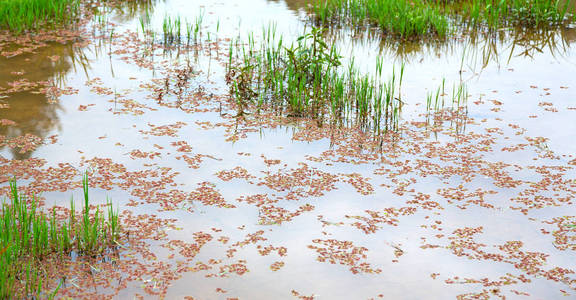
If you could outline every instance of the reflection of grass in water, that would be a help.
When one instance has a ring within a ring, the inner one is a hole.
[[[491,0],[445,1],[417,1],[395,0],[319,0],[314,2],[312,10],[317,21],[323,24],[344,23],[350,22],[355,26],[367,24],[373,24],[379,27],[386,34],[399,36],[403,38],[435,36],[441,38],[452,32],[464,29],[498,29],[510,26],[528,26],[532,27],[561,25],[564,20],[568,15],[568,3],[562,4],[558,1],[540,0],[507,0],[495,1]]]
[[[444,110],[448,108],[454,110],[458,109],[464,105],[465,105],[467,100],[469,96],[467,88],[465,84],[461,82],[458,85],[454,84],[450,93],[446,89],[445,79],[443,79],[441,87],[440,85],[435,92],[428,93],[426,107],[427,111],[435,111]]]
[[[77,217],[74,208],[74,202],[71,200],[71,209],[67,214],[66,221],[59,221],[53,209],[51,217],[38,210],[37,198],[27,199],[20,194],[14,180],[10,182],[11,198],[9,203],[2,203],[2,211],[0,215],[0,298],[5,299],[38,297],[45,297],[52,298],[60,286],[48,296],[43,293],[48,281],[45,264],[55,260],[61,261],[65,257],[69,256],[73,252],[94,257],[101,255],[105,255],[107,250],[114,246],[118,237],[118,212],[108,203],[109,207],[106,214],[97,209],[95,213],[91,213],[88,194],[88,179],[86,174],[83,179],[84,195],[84,203],[81,216]]]
[[[161,35],[163,45],[167,47],[184,45],[196,44],[200,41],[200,37],[202,34],[202,27],[204,20],[204,10],[200,10],[199,14],[195,17],[193,21],[188,21],[188,19],[178,16],[172,17],[174,16],[165,15],[162,23],[162,31]],[[151,16],[147,13],[139,17],[139,28],[147,41],[151,44],[151,48],[154,48],[156,33],[151,27]],[[218,33],[219,27],[218,24],[216,34]],[[210,36],[208,32],[208,41]]]
[[[571,45],[576,39],[576,28],[517,28],[514,30],[489,33],[471,32],[467,39],[446,39],[442,40],[420,39],[399,41],[395,39],[382,39],[378,32],[364,30],[354,33],[355,38],[349,40],[350,32],[330,28],[328,32],[330,39],[348,41],[351,49],[360,49],[365,46],[366,42],[370,45],[377,44],[379,53],[384,56],[408,63],[423,59],[433,59],[439,54],[449,57],[456,57],[462,60],[463,67],[470,69],[471,73],[477,73],[492,63],[499,65],[511,63],[514,58],[521,57],[533,58],[533,56],[543,53],[549,53],[556,57],[565,57]]]
[[[0,71],[0,90],[10,87],[6,83],[22,78],[32,82],[48,82],[57,87],[64,87],[67,75],[71,70],[87,72],[88,61],[83,52],[83,48],[74,45],[70,43],[66,44],[55,43],[37,49],[31,54],[24,54],[9,58],[0,57],[0,62],[7,66]],[[6,94],[2,102],[8,103],[10,108],[2,109],[2,118],[14,121],[17,125],[5,126],[0,126],[0,135],[13,138],[29,133],[43,138],[54,129],[59,130],[60,123],[58,113],[63,109],[61,105],[45,93],[39,93],[35,87],[33,90],[24,90],[16,93]],[[32,152],[20,153],[15,147],[12,151],[13,158],[24,159],[30,156]],[[50,56],[60,57],[55,61],[46,58]],[[23,72],[23,75],[14,75],[10,72]]]
[[[555,57],[561,57],[567,54],[570,46],[570,42],[564,30],[559,30],[539,29],[535,30],[525,29],[518,29],[510,32],[500,32],[497,34],[490,34],[478,36],[474,35],[463,44],[462,53],[456,55],[462,57],[463,66],[469,68],[472,74],[479,73],[491,63],[498,65],[506,65],[513,64],[512,60],[517,57],[535,58],[533,56],[538,54],[545,53],[545,50]]]
[[[25,30],[36,29],[46,26],[64,25],[72,23],[75,19],[79,10],[79,1],[75,0],[2,0],[0,3],[0,28],[8,29],[15,33],[19,33]]]
[[[116,16],[124,22],[135,19],[137,17],[145,15],[149,15],[153,10],[155,5],[158,0],[132,0],[130,1],[121,1],[113,3],[112,9]]]
[[[128,1],[120,1],[104,2],[98,6],[91,9],[94,16],[94,23],[98,25],[102,29],[107,29],[106,31],[110,30],[110,23],[112,20],[116,23],[126,23],[138,19],[149,19],[157,3],[165,0],[132,0]]]
[[[393,74],[391,79],[386,81],[381,78],[383,71],[383,60],[378,60],[376,64],[376,73],[374,77],[362,74],[356,68],[353,62],[346,68],[341,67],[340,57],[335,48],[327,44],[322,37],[323,30],[315,29],[298,38],[298,42],[287,47],[283,46],[282,37],[276,39],[274,28],[268,28],[264,33],[264,38],[260,45],[256,44],[253,35],[249,36],[248,45],[232,44],[230,50],[230,58],[227,79],[233,97],[237,104],[239,117],[251,105],[255,106],[258,110],[265,107],[271,107],[290,116],[303,116],[321,120],[328,117],[338,121],[345,121],[353,119],[363,126],[370,126],[376,131],[383,129],[392,129],[397,126],[402,104],[399,93],[402,81],[404,68],[402,67],[399,76]]]

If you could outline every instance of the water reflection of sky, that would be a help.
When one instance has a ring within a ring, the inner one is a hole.
[[[219,287],[230,291],[230,295],[255,299],[287,298],[294,289],[306,295],[315,294],[321,299],[353,299],[375,297],[380,293],[391,299],[444,298],[471,291],[470,285],[461,284],[445,285],[442,280],[454,276],[481,278],[516,272],[510,265],[469,260],[447,254],[447,249],[421,251],[421,236],[434,237],[420,225],[443,219],[446,233],[463,226],[484,226],[486,234],[479,239],[489,245],[500,244],[510,240],[525,240],[527,249],[552,253],[551,264],[575,268],[570,255],[554,248],[550,242],[539,235],[540,224],[506,208],[513,191],[504,190],[490,199],[499,208],[493,211],[475,207],[465,210],[449,207],[439,215],[430,214],[430,221],[423,221],[424,213],[402,218],[398,227],[385,226],[374,235],[365,235],[351,226],[322,228],[316,217],[322,215],[331,222],[346,221],[344,215],[362,215],[365,209],[377,210],[405,204],[405,199],[380,186],[373,195],[362,197],[349,185],[339,184],[338,189],[318,198],[306,199],[297,203],[281,202],[292,210],[308,202],[317,208],[311,213],[304,214],[281,226],[257,225],[258,211],[252,206],[234,202],[241,195],[271,191],[239,180],[223,183],[213,173],[240,165],[259,177],[268,169],[260,156],[281,160],[290,168],[296,168],[306,155],[317,156],[331,147],[327,139],[308,143],[291,140],[292,128],[264,129],[234,143],[225,141],[223,129],[201,130],[194,121],[221,121],[217,113],[192,114],[158,105],[149,99],[150,92],[140,85],[163,75],[127,63],[96,45],[72,51],[65,46],[44,47],[40,52],[19,58],[1,60],[0,83],[11,79],[11,70],[25,69],[25,77],[35,81],[61,77],[64,85],[80,89],[77,95],[62,96],[56,104],[50,104],[43,95],[20,93],[9,97],[10,109],[0,111],[0,119],[10,119],[18,124],[13,127],[0,127],[0,133],[7,136],[29,133],[44,137],[57,133],[58,143],[41,146],[36,152],[21,156],[4,148],[1,153],[4,157],[21,159],[30,156],[46,159],[51,166],[65,161],[79,167],[82,160],[94,157],[108,157],[132,170],[169,167],[180,174],[176,177],[177,189],[191,191],[202,181],[215,182],[227,201],[237,204],[238,209],[222,209],[194,204],[193,211],[156,212],[157,205],[141,205],[135,211],[157,213],[162,216],[178,218],[182,231],[170,233],[173,237],[190,240],[192,233],[217,227],[238,240],[257,230],[265,230],[266,244],[287,246],[286,267],[275,273],[267,267],[279,257],[261,257],[252,245],[242,249],[236,257],[248,260],[250,272],[246,275],[227,279],[205,278],[203,273],[187,274],[173,285],[167,298],[193,294],[207,296],[202,299],[219,299],[214,290]],[[544,136],[550,139],[548,146],[559,154],[576,153],[574,111],[565,109],[576,106],[576,90],[572,74],[576,74],[574,46],[575,30],[566,28],[556,32],[501,33],[496,37],[446,41],[442,43],[416,43],[403,45],[364,35],[352,40],[353,32],[345,29],[331,36],[346,57],[352,57],[364,71],[372,72],[376,56],[381,55],[388,64],[388,75],[403,62],[407,66],[401,97],[408,102],[402,118],[409,120],[423,112],[427,93],[435,91],[444,78],[448,84],[464,81],[471,92],[467,113],[478,120],[486,119],[485,125],[473,126],[471,130],[517,124],[525,128],[529,136]],[[299,10],[307,1],[266,1],[262,0],[202,1],[167,0],[131,7],[111,18],[124,29],[137,30],[139,17],[152,7],[152,23],[157,29],[165,15],[178,16],[191,20],[204,12],[208,32],[221,38],[243,36],[252,30],[258,34],[263,26],[274,21],[280,33],[294,37],[306,27]],[[352,275],[346,267],[315,262],[316,253],[306,247],[316,238],[354,240],[357,245],[369,247],[368,262],[384,270],[382,274]],[[97,95],[84,83],[97,77],[103,81],[103,85],[128,98],[149,105],[156,110],[140,115],[116,113],[119,107],[114,95]],[[171,142],[186,140],[196,153],[209,154],[222,160],[205,160],[199,169],[188,168],[177,156]],[[556,298],[563,285],[534,277],[530,284],[516,286],[538,298]],[[149,124],[164,125],[179,121],[188,123],[175,138],[143,136],[139,130],[149,130]],[[357,172],[373,178],[372,185],[377,186],[385,181],[371,173],[376,166],[336,164],[332,167],[306,162],[329,172]],[[160,160],[143,162],[127,155],[131,150],[156,151],[155,144],[165,146]],[[519,164],[530,164],[534,155],[529,153],[517,156],[498,152],[487,154],[489,161],[515,161]],[[125,208],[125,199],[132,198],[127,191],[93,189],[94,199],[104,199],[107,194]],[[418,191],[432,194],[444,183],[430,177],[413,186]],[[224,254],[225,247],[210,245],[199,254],[201,261]],[[224,93],[222,67],[211,61],[214,85],[223,87],[213,93]],[[573,209],[558,210],[547,208],[537,212],[537,218],[575,214]],[[401,245],[405,253],[398,263],[392,263],[394,248],[390,245]],[[73,57],[82,56],[89,68],[72,68]],[[559,111],[555,113],[544,111],[540,102],[552,102]],[[491,187],[490,181],[479,179],[467,188]],[[201,57],[196,68],[206,72],[210,58]],[[488,100],[497,100],[503,103],[499,112],[494,112]],[[47,63],[47,55],[60,55],[59,64]],[[120,297],[131,297],[138,286],[127,290]],[[432,280],[429,273],[442,273],[442,279]],[[79,110],[79,105],[95,104],[86,111]],[[484,105],[472,104],[478,99],[489,103]],[[253,153],[250,157],[237,155],[242,152]],[[241,225],[247,225],[245,230],[236,229]],[[59,196],[52,192],[47,198]],[[407,154],[401,158],[414,159]],[[438,137],[444,142],[450,138]]]

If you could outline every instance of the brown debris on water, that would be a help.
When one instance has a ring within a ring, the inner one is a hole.
[[[364,247],[355,247],[351,241],[343,241],[332,239],[325,240],[319,239],[312,240],[312,242],[320,246],[313,245],[309,245],[308,248],[315,250],[318,255],[317,260],[320,262],[328,262],[335,265],[337,263],[341,265],[348,266],[350,271],[354,274],[362,273],[377,274],[382,272],[382,270],[377,268],[373,268],[370,264],[364,261],[368,256],[364,253],[368,251],[368,249]]]

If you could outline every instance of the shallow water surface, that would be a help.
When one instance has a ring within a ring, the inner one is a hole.
[[[244,118],[236,117],[238,107],[229,97],[225,79],[229,39],[246,38],[251,31],[258,37],[263,27],[274,22],[278,33],[291,41],[310,26],[303,11],[306,1],[201,1],[165,0],[112,9],[105,15],[115,26],[112,34],[104,28],[87,30],[86,42],[45,45],[32,53],[0,58],[0,170],[0,183],[15,175],[26,189],[41,193],[47,205],[66,205],[71,194],[80,197],[77,187],[83,170],[91,173],[92,198],[103,203],[108,196],[124,211],[173,219],[173,226],[159,226],[165,235],[149,239],[151,256],[138,256],[127,250],[124,257],[137,260],[144,266],[110,271],[126,275],[94,289],[93,293],[124,298],[140,295],[148,297],[211,299],[262,299],[313,296],[319,299],[397,299],[497,297],[552,299],[576,295],[575,233],[576,154],[576,80],[575,27],[554,31],[500,32],[495,36],[450,39],[444,42],[399,43],[381,39],[372,33],[357,33],[345,28],[326,34],[349,64],[352,59],[365,72],[373,72],[377,56],[382,57],[388,77],[405,63],[401,95],[404,104],[399,131],[375,138],[354,128],[336,128],[301,118],[282,118],[273,112],[248,113]],[[164,16],[171,15],[193,20],[203,13],[202,43],[187,49],[146,52],[138,19],[149,9],[153,28],[160,33]],[[445,109],[427,111],[425,98],[445,81]],[[449,105],[453,84],[465,83],[470,95],[459,109]],[[69,283],[62,292],[72,295],[78,291]],[[191,74],[184,82],[177,74]],[[97,278],[109,276],[103,271]]]

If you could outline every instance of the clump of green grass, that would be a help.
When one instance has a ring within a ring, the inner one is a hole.
[[[502,0],[498,1],[488,0],[469,0],[461,3],[452,7],[454,14],[462,19],[463,26],[476,26],[481,25],[486,26],[491,29],[498,29],[508,26],[530,26],[534,27],[543,26],[552,26],[561,24],[568,15],[568,0],[563,4],[558,0]]]
[[[166,47],[186,45],[188,46],[192,43],[199,44],[202,33],[202,27],[204,19],[204,12],[202,9],[200,13],[194,20],[189,22],[186,18],[182,18],[179,16],[174,17],[165,15],[162,24],[162,32],[157,35],[161,37],[161,44]],[[147,13],[139,18],[139,30],[141,30],[144,37],[151,44],[152,48],[156,38],[156,32],[151,29],[151,16]]]
[[[385,0],[317,0],[313,6],[313,10],[317,19],[320,23],[327,24],[335,22],[341,23],[350,21],[355,25],[362,25],[366,22],[380,27],[382,31],[388,34],[399,36],[403,38],[409,38],[417,36],[432,35],[440,37],[447,36],[449,29],[449,21],[447,17],[442,14],[440,8],[435,5],[429,5],[427,1]]]
[[[69,24],[74,23],[79,11],[79,0],[0,0],[0,29],[7,29],[16,34],[20,33],[26,30],[35,30],[46,27],[53,28],[58,25]]]
[[[469,95],[467,87],[464,83],[454,84],[450,94],[446,92],[445,80],[443,80],[441,86],[439,86],[435,92],[428,93],[426,105],[427,111],[439,111],[447,109],[456,110],[466,104]]]
[[[443,38],[452,32],[460,32],[465,29],[478,29],[487,28],[491,30],[496,30],[512,26],[536,27],[547,26],[559,26],[572,12],[568,11],[569,1],[551,0],[466,0],[462,1],[394,0],[317,0],[311,8],[317,21],[324,25],[350,23],[357,27],[365,25],[376,25],[386,34],[403,38],[415,38],[430,37]]]
[[[289,116],[323,119],[327,115],[334,120],[347,121],[353,120],[362,122],[363,125],[370,123],[376,131],[382,127],[387,128],[397,123],[402,104],[399,94],[404,68],[401,69],[399,79],[394,74],[389,81],[382,80],[383,62],[377,63],[376,77],[360,74],[352,62],[346,67],[342,67],[341,57],[334,46],[329,46],[323,39],[323,30],[316,28],[298,38],[296,42],[287,47],[283,45],[283,38],[276,39],[274,28],[264,29],[262,42],[257,46],[254,37],[250,34],[247,45],[240,45],[237,41],[236,46],[231,45],[227,81],[241,115],[248,106],[253,105],[259,109],[265,106],[284,112]]]
[[[0,221],[0,299],[53,297],[58,288],[50,294],[46,294],[43,289],[47,280],[44,266],[49,260],[60,259],[70,256],[73,252],[81,255],[96,256],[105,254],[106,250],[115,246],[119,233],[118,212],[109,206],[106,218],[104,213],[97,209],[95,213],[91,213],[88,195],[88,179],[85,174],[83,181],[84,195],[84,204],[81,217],[77,219],[74,207],[75,202],[71,201],[71,208],[66,221],[59,221],[54,210],[50,216],[38,209],[38,203],[35,197],[28,199],[20,194],[14,179],[10,183],[10,203],[3,202]]]
[[[179,16],[174,18],[169,16],[165,16],[162,26],[164,44],[166,45],[176,43],[180,43],[182,38],[182,22]]]

